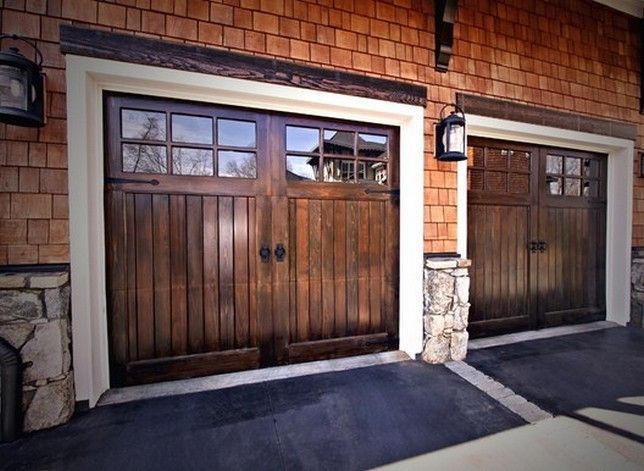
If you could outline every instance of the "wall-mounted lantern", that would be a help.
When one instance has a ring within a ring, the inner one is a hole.
[[[459,161],[468,159],[465,153],[466,149],[465,117],[461,108],[456,105],[447,105],[441,109],[440,116],[440,120],[436,126],[435,134],[436,136],[436,158],[441,161]],[[444,110],[450,106],[454,108],[448,116],[444,117]]]
[[[32,61],[21,54],[18,48],[14,47],[0,51],[0,122],[19,126],[32,127],[42,127],[45,123],[45,103],[44,76],[42,72],[42,55],[35,45],[24,38],[14,35],[0,35],[0,41],[10,39],[23,41],[35,50],[36,62]]]

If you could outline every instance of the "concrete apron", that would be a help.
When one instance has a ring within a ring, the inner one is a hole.
[[[356,356],[330,360],[325,360],[282,366],[208,376],[204,377],[111,389],[105,392],[96,404],[100,406],[122,403],[139,400],[208,391],[275,380],[339,371],[410,360],[409,356],[399,350],[381,353]]]

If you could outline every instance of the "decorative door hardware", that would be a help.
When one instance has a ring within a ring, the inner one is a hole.
[[[539,247],[538,243],[539,242],[534,240],[529,242],[528,247],[531,253],[535,253],[537,252]]]
[[[285,253],[286,255],[286,250],[283,244],[279,243],[281,244],[277,244],[277,245],[274,252],[276,259],[277,262],[281,262],[284,261]]]
[[[548,246],[548,244],[544,241],[538,241],[538,249],[541,253],[545,252]]]
[[[400,188],[384,189],[381,190],[379,189],[368,188],[363,191],[367,194],[374,194],[383,193],[395,195],[399,195],[400,193]]]
[[[142,179],[119,178],[117,177],[105,177],[105,183],[116,183],[114,184],[122,183],[126,184],[128,183],[143,184],[147,184],[155,186],[159,185],[160,182],[156,179],[148,179],[150,180]]]
[[[259,251],[259,253],[262,263],[267,263],[270,261],[271,251],[270,249],[266,244],[262,245]]]

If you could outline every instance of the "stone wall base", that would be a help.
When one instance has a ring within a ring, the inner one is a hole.
[[[24,431],[33,431],[47,428],[67,422],[74,412],[74,389],[71,365],[70,287],[68,272],[56,272],[54,273],[22,273],[0,274],[0,336],[20,352],[22,364],[23,385],[22,404],[24,414],[23,425]]]
[[[631,308],[629,325],[641,328],[644,328],[644,248],[640,247],[634,247],[632,251],[631,280]]]
[[[468,335],[467,331],[469,308],[469,294],[470,282],[468,267],[472,264],[469,260],[453,258],[429,258],[425,260],[424,277],[424,346],[421,359],[429,363],[441,363],[453,360],[463,360],[467,354]]]

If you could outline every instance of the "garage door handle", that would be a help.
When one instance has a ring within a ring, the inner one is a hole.
[[[528,247],[531,253],[536,253],[539,249],[539,242],[534,240],[529,242]]]
[[[271,252],[270,248],[266,245],[262,245],[261,249],[260,247],[259,253],[262,263],[268,263],[270,260]]]
[[[276,248],[274,254],[275,252],[276,262],[280,262],[284,261],[285,253],[286,255],[286,250],[283,244],[277,244]]]
[[[539,241],[538,244],[538,249],[541,253],[545,252],[548,246],[548,244],[544,241]]]

